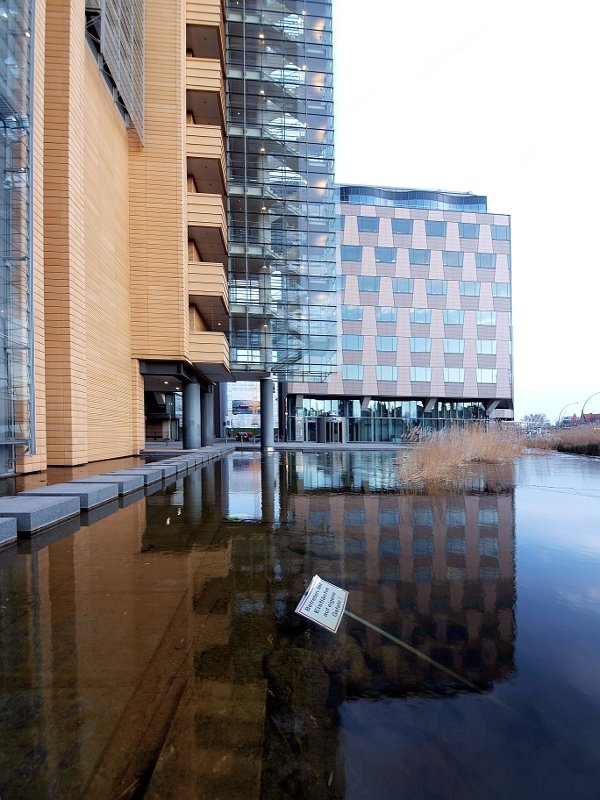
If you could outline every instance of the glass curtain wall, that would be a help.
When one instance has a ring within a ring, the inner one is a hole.
[[[332,370],[337,350],[336,327],[335,196],[333,181],[333,110],[331,0],[313,2],[298,0],[227,0],[227,58],[230,332],[232,370],[256,376],[272,374],[279,379],[323,380]]]
[[[32,334],[31,327],[30,142],[30,70],[33,3],[28,0],[4,0],[0,5],[0,164],[2,182],[0,194],[0,475],[14,471],[15,445],[22,444],[33,450]]]

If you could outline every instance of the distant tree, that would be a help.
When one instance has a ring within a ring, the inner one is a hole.
[[[543,427],[551,424],[547,416],[543,413],[532,413],[524,416],[522,419],[523,422],[531,426]]]

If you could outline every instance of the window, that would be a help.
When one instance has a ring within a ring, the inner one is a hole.
[[[412,522],[414,526],[421,527],[433,527],[433,508],[429,506],[419,506],[412,511]],[[428,546],[422,554],[433,553],[433,539],[428,537],[424,539],[415,539],[414,542],[430,542],[430,546]]]
[[[358,216],[357,220],[358,228],[358,232],[372,232],[377,233],[379,229],[379,218],[375,217],[365,216]]]
[[[446,237],[446,222],[441,221],[429,220],[425,220],[426,231],[426,235],[429,236]]]
[[[445,324],[454,325],[462,325],[464,322],[464,311],[460,310],[452,309],[444,309],[443,312],[443,319]]]
[[[374,247],[375,255],[375,259],[376,263],[396,263],[396,252],[397,252],[395,247]]]
[[[395,322],[397,318],[397,309],[394,307],[376,307],[376,322]]]
[[[497,507],[493,506],[494,507],[483,507],[479,509],[478,516],[478,525],[481,527],[497,527],[499,523],[499,513]]]
[[[443,343],[444,349],[444,353],[455,354],[464,354],[464,339],[444,339]]]
[[[341,214],[340,214],[336,217],[337,225],[337,230],[342,231],[344,230],[345,226],[345,216]]]
[[[497,556],[499,552],[499,543],[497,537],[481,537],[479,541],[479,551],[480,555],[489,556]]]
[[[429,265],[430,261],[430,250],[422,249],[417,249],[409,248],[409,261],[411,265]]]
[[[410,378],[412,382],[431,382],[431,367],[410,367]]]
[[[341,245],[340,249],[341,259],[342,261],[359,262],[362,260],[362,247],[353,245]]]
[[[496,326],[496,311],[476,311],[476,324],[486,326]]]
[[[426,290],[427,294],[432,295],[446,295],[447,289],[447,282],[442,280],[426,280]]]
[[[480,286],[479,282],[475,281],[460,281],[460,294],[464,296],[474,297],[478,297],[480,293]]]
[[[464,508],[448,507],[446,510],[445,517],[446,527],[451,528],[458,528],[466,526],[466,511]]]
[[[410,308],[410,322],[417,324],[429,324],[431,320],[431,309],[424,309]]]
[[[361,526],[365,524],[365,511],[361,509],[348,509],[344,511],[344,524],[348,526]]]
[[[462,555],[466,554],[466,541],[464,537],[454,536],[448,536],[446,540],[446,553],[452,555]]]
[[[442,253],[443,265],[450,267],[463,267],[463,262],[464,254],[460,251],[443,251]]]
[[[492,283],[492,292],[494,297],[502,297],[509,298],[511,295],[511,288],[509,283]]]
[[[363,343],[364,337],[361,335],[342,335],[342,349],[349,351],[359,351],[363,349]]]
[[[363,380],[363,365],[342,365],[341,370],[342,380]]]
[[[485,384],[495,384],[497,381],[497,369],[477,369],[477,382]]]
[[[359,291],[378,292],[380,284],[380,278],[375,276],[358,276],[358,287]]]
[[[431,350],[431,339],[424,337],[410,337],[410,351],[416,353],[420,353],[425,352],[429,353]]]
[[[391,219],[392,227],[392,233],[399,235],[411,235],[413,230],[413,219]]]
[[[479,239],[479,224],[473,223],[459,223],[459,237],[467,239]]]
[[[477,354],[484,355],[496,355],[497,349],[497,344],[496,340],[487,340],[477,340],[476,345],[477,350]]]
[[[394,382],[397,381],[397,367],[391,366],[376,366],[376,377],[378,381],[390,381]]]
[[[339,275],[336,279],[336,290],[343,293],[345,291],[346,285],[346,276],[344,275]]]
[[[492,253],[475,253],[476,263],[476,267],[486,269],[494,269],[496,266],[496,254]]]
[[[414,283],[413,279],[409,278],[393,278],[392,281],[392,288],[394,293],[409,294],[413,294],[413,287]]]
[[[376,336],[376,350],[382,352],[395,352],[397,348],[397,337],[393,336]]]
[[[491,225],[491,236],[492,240],[509,241],[510,239],[510,229],[508,225]]]
[[[401,519],[399,510],[391,509],[380,509],[378,513],[378,523],[380,528],[395,528],[399,526]],[[397,540],[399,546],[399,540]]]
[[[383,557],[390,556],[396,556],[400,554],[400,541],[396,538],[391,539],[380,539],[379,546],[379,555]]]
[[[447,383],[464,383],[464,368],[444,368],[444,381]]]
[[[355,321],[361,321],[363,317],[363,310],[362,306],[350,305],[342,305],[341,312],[341,316],[342,320]]]

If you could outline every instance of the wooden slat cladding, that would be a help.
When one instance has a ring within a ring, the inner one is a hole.
[[[190,358],[192,362],[203,364],[223,364],[228,370],[230,365],[229,352],[229,346],[225,335],[217,332],[199,331],[190,331]]]
[[[187,244],[185,130],[186,120],[185,97],[185,5],[181,2],[168,3],[153,0],[146,3],[146,62],[145,143],[143,149],[130,137],[130,222],[133,355],[139,358],[185,358],[187,354],[188,327]]]
[[[45,324],[48,464],[77,464],[87,462],[87,436],[86,415],[88,396],[86,350],[84,333],[86,308],[85,279],[84,206],[85,112],[84,69],[85,41],[84,6],[82,0],[48,0],[46,10],[46,64],[44,110],[44,232]]]

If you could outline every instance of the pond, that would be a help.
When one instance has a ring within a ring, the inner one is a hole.
[[[459,490],[432,493],[401,491],[397,484],[394,452],[278,452],[271,456],[239,451],[202,468],[147,497],[133,498],[115,513],[86,526],[57,529],[0,552],[0,798],[48,798],[182,798],[279,800],[285,798],[456,800],[597,798],[600,774],[600,460],[554,454],[530,455],[503,469],[474,471]],[[348,590],[348,611],[335,635],[294,613],[306,585],[314,574]]]

